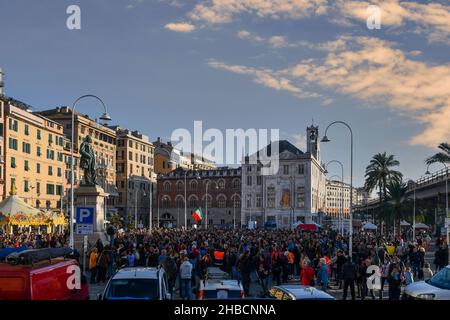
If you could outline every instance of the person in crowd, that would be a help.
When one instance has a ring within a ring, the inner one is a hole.
[[[321,289],[325,292],[329,291],[328,290],[329,278],[329,269],[326,262],[325,258],[320,258],[319,262],[319,266],[317,279],[319,284],[321,285]]]
[[[183,256],[183,261],[180,266],[181,289],[180,291],[184,292],[183,293],[182,297],[183,296],[185,300],[192,300],[192,277],[193,267],[189,260],[187,256]]]
[[[97,268],[98,253],[98,249],[95,247],[94,247],[91,252],[89,256],[89,263],[90,279],[90,283],[93,284],[96,282]]]
[[[355,300],[355,287],[356,273],[356,269],[355,265],[352,260],[351,257],[348,257],[342,268],[342,273],[344,285],[343,298],[343,300],[346,300],[348,291],[348,288],[350,288],[351,296],[352,300]]]
[[[425,281],[431,279],[432,276],[433,278],[433,272],[429,263],[424,263],[424,266],[422,271],[423,273],[423,280]]]

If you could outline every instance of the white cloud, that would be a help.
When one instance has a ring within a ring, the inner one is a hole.
[[[195,26],[189,23],[169,23],[165,25],[165,28],[171,30],[171,31],[187,33],[194,31],[196,28]]]
[[[449,139],[450,135],[450,127],[447,122],[450,117],[450,64],[433,65],[411,59],[393,43],[376,38],[362,37],[340,37],[335,41],[316,46],[328,52],[323,60],[304,60],[299,63],[281,70],[231,65],[215,61],[209,63],[211,67],[231,72],[253,76],[255,82],[274,89],[287,91],[299,97],[323,97],[319,94],[310,92],[308,88],[315,87],[336,91],[341,94],[354,97],[370,105],[376,102],[384,103],[397,113],[414,119],[425,126],[425,129],[410,140],[411,144],[419,144],[429,146],[433,146]],[[322,103],[326,105],[332,103],[332,99],[326,98]]]

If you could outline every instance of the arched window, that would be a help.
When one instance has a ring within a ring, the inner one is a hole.
[[[225,187],[225,181],[224,179],[220,179],[217,184],[219,189],[224,189]]]
[[[166,208],[165,209],[169,208],[169,206],[170,200],[168,196],[164,196],[162,199],[162,208]]]
[[[188,203],[190,208],[197,208],[198,204],[198,198],[195,196],[190,196],[189,199]]]
[[[233,189],[240,189],[241,187],[241,180],[237,178],[235,178],[232,183]]]
[[[238,194],[234,194],[231,199],[232,201],[232,207],[235,208],[240,208],[241,206],[241,199],[239,195]]]
[[[222,194],[217,197],[217,207],[220,208],[226,208],[226,204],[227,200],[225,195]]]
[[[212,196],[209,194],[208,193],[207,204],[208,208],[211,208],[212,206]],[[202,204],[204,207],[206,203],[205,200],[205,196],[203,196],[202,200]]]
[[[191,191],[197,191],[197,188],[198,184],[196,180],[191,180],[189,186]]]
[[[270,208],[274,208],[275,206],[275,198],[276,194],[275,187],[272,185],[267,188],[267,207]]]
[[[177,190],[179,191],[183,191],[184,189],[184,183],[182,181],[178,181],[177,184]]]
[[[175,203],[176,201],[176,207],[180,209],[180,208],[184,208],[184,200],[183,196],[179,195],[176,198]]]
[[[171,185],[169,181],[165,181],[167,182],[164,182],[163,189],[166,193],[167,192],[171,191]]]

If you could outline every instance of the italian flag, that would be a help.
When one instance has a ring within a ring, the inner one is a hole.
[[[203,214],[201,208],[199,208],[192,213],[192,218],[193,216],[194,220],[198,222],[202,220],[203,218]]]

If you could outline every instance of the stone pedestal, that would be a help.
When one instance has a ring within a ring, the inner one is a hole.
[[[95,208],[94,227],[94,232],[104,232],[105,208],[105,201],[108,194],[104,192],[103,188],[97,185],[81,185],[76,189],[74,190],[76,202],[76,206],[91,206]]]
[[[93,228],[94,234],[88,236],[88,240],[93,246],[99,237],[106,244],[104,240],[105,238],[104,234],[105,206],[105,202],[108,195],[103,189],[103,188],[97,185],[80,185],[78,188],[74,189],[75,201],[75,207],[95,207],[94,223]],[[75,239],[76,247],[78,247],[82,244],[83,236],[81,235],[75,235]]]

